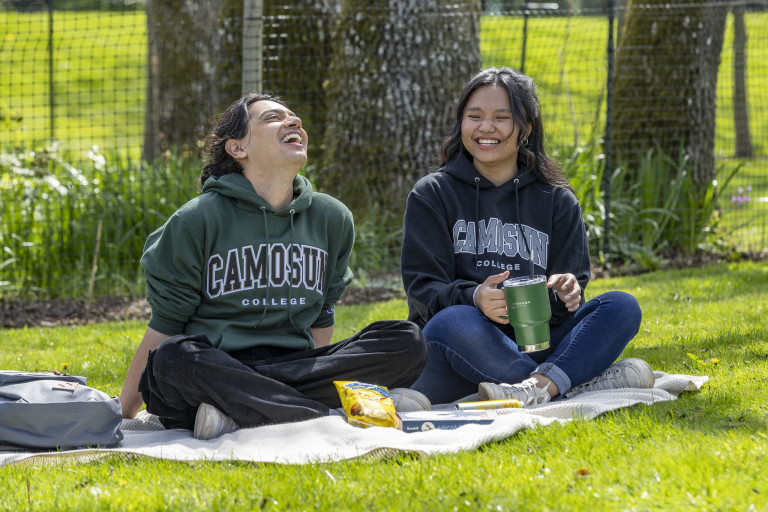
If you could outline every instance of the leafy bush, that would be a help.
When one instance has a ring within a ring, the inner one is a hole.
[[[179,206],[194,194],[189,164],[182,159],[169,157],[149,167],[116,153],[104,155],[95,147],[87,153],[86,159],[76,163],[72,156],[60,153],[55,143],[41,151],[26,150],[0,154],[0,197],[4,206],[0,220],[0,245],[2,249],[0,287],[0,296],[11,295],[36,298],[97,296],[115,294],[130,295],[139,294],[143,287],[138,262],[147,235],[156,228]],[[190,181],[190,187],[179,186],[179,175]]]
[[[718,168],[717,179],[703,187],[693,182],[689,158],[682,150],[677,158],[651,150],[644,155],[637,170],[631,172],[621,164],[611,173],[609,194],[608,239],[606,247],[604,158],[595,143],[570,150],[562,161],[565,170],[581,202],[592,252],[603,266],[617,265],[630,270],[648,270],[663,266],[667,258],[683,255],[689,256],[701,251],[727,250],[727,246],[717,232],[719,217],[718,191],[725,189],[739,168]]]

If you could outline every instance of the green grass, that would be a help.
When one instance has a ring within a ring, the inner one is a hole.
[[[634,510],[673,511],[768,510],[768,329],[766,325],[768,268],[762,263],[742,262],[674,271],[661,271],[638,276],[595,280],[587,289],[588,298],[615,288],[635,294],[645,313],[640,332],[622,355],[646,358],[657,371],[710,376],[702,391],[683,394],[678,400],[620,410],[589,421],[582,420],[526,431],[474,451],[431,457],[400,456],[385,460],[363,460],[296,466],[235,462],[206,462],[184,463],[159,460],[113,458],[85,464],[66,463],[55,467],[20,464],[0,468],[0,510],[191,510]],[[140,321],[78,327],[5,330],[0,368],[25,370],[58,369],[88,376],[90,385],[118,395],[124,371],[145,327]],[[337,340],[379,318],[403,318],[407,311],[403,299],[384,303],[338,308]]]
[[[65,142],[68,149],[85,152],[95,145],[102,151],[118,147],[133,157],[139,157],[143,140],[146,70],[146,14],[142,12],[55,11],[53,17],[54,137]],[[0,142],[40,149],[50,137],[50,110],[48,50],[49,25],[47,12],[23,13],[0,11],[0,31],[4,38],[0,43],[0,69],[15,79],[0,78],[0,107],[5,115],[21,117],[21,121],[8,122],[0,117]]]

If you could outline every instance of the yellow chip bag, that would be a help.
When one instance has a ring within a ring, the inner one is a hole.
[[[397,427],[398,420],[392,399],[386,387],[354,381],[333,381],[340,397],[343,408],[350,424],[365,427],[375,426],[392,427]]]

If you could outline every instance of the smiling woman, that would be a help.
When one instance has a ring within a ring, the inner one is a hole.
[[[466,86],[457,105],[456,124],[442,148],[443,161],[438,171],[419,180],[408,197],[405,215],[402,260],[403,281],[409,300],[409,318],[422,326],[430,347],[426,368],[413,387],[434,402],[451,402],[477,392],[482,400],[516,399],[527,405],[541,404],[559,396],[612,387],[652,387],[654,377],[648,364],[638,359],[614,362],[639,329],[641,314],[637,301],[629,294],[614,290],[585,303],[584,290],[591,276],[586,232],[579,204],[560,166],[544,151],[544,133],[533,79],[510,68],[489,68],[476,75]],[[511,285],[512,278],[527,278],[540,284],[541,303],[533,317],[540,319],[535,340],[525,339],[526,325],[511,313],[522,303],[532,310],[533,294],[522,302],[508,301],[501,284]]]

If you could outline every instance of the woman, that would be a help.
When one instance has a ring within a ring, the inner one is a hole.
[[[442,162],[438,171],[421,178],[409,195],[405,214],[402,254],[402,274],[409,305],[409,319],[422,326],[430,347],[426,368],[411,388],[424,394],[434,403],[451,402],[478,391],[480,400],[515,398],[528,405],[545,403],[558,396],[573,395],[587,390],[626,387],[652,387],[654,375],[646,362],[628,358],[611,366],[640,328],[641,314],[637,301],[627,293],[613,291],[585,302],[584,291],[591,275],[586,233],[578,202],[564,173],[544,149],[544,133],[533,79],[510,68],[491,68],[478,73],[466,86],[458,103],[456,124],[442,147]],[[515,341],[515,332],[506,317],[506,300],[500,285],[508,278],[531,274],[546,274],[552,312],[550,348],[536,352],[520,352]]]
[[[306,163],[308,138],[300,119],[277,97],[253,93],[244,96],[221,114],[205,145],[206,162],[201,174],[202,193],[177,210],[163,226],[149,236],[142,257],[152,317],[130,365],[120,398],[124,417],[133,418],[143,403],[168,428],[192,428],[197,439],[209,439],[242,427],[301,420],[339,413],[340,401],[333,380],[361,380],[393,388],[410,386],[418,376],[426,358],[427,345],[418,327],[410,322],[380,321],[350,338],[331,345],[335,305],[353,276],[348,266],[354,238],[352,215],[339,200],[313,191],[309,180],[297,174]]]

